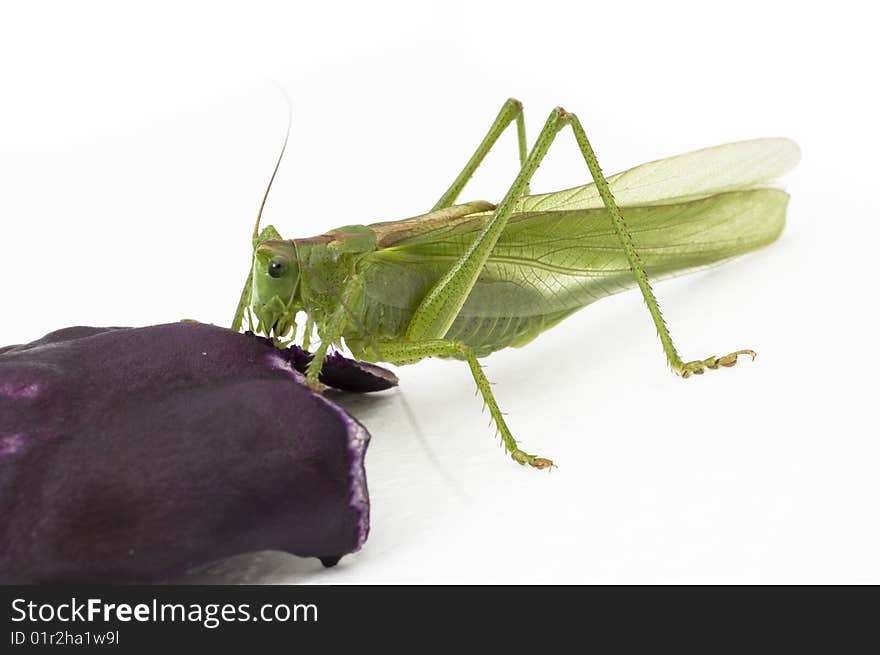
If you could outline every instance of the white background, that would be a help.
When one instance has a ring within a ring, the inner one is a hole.
[[[399,370],[403,385],[395,392],[344,401],[374,435],[367,459],[373,530],[363,550],[327,572],[317,562],[279,554],[246,557],[212,568],[195,579],[239,582],[818,582],[880,582],[880,450],[876,420],[878,258],[876,24],[859,3],[838,2],[821,12],[801,3],[738,2],[712,9],[707,3],[482,3],[446,1],[433,3],[167,3],[5,3],[0,33],[0,263],[3,297],[0,344],[24,342],[67,325],[144,325],[190,318],[227,325],[245,277],[251,225],[284,132],[289,93],[294,114],[291,143],[265,214],[285,236],[309,236],[339,225],[410,216],[428,210],[473,150],[506,96],[523,99],[532,138],[554,104],[579,113],[606,172],[697,148],[750,137],[786,135],[802,145],[804,161],[783,183],[792,195],[787,228],[777,244],[717,269],[656,285],[673,336],[687,360],[753,346],[758,361],[684,381],[669,373],[642,299],[633,291],[592,305],[524,349],[496,353],[485,364],[514,431],[528,449],[553,458],[560,467],[550,473],[519,468],[503,455],[480,409],[466,365],[436,360]],[[564,134],[535,178],[535,192],[586,183],[588,174],[570,137]],[[464,196],[498,200],[516,173],[514,139],[508,134]]]

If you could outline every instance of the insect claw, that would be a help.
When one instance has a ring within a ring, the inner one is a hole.
[[[306,386],[314,392],[319,393],[323,393],[328,387],[322,383],[318,380],[311,379],[307,377],[305,381]]]
[[[691,375],[702,375],[707,368],[714,370],[723,367],[729,368],[735,366],[740,355],[750,355],[753,362],[756,357],[755,351],[748,349],[743,349],[721,357],[712,356],[703,360],[697,360],[683,364],[681,368],[678,372],[683,378],[687,378]]]
[[[530,455],[521,450],[517,449],[510,454],[513,460],[522,465],[529,465],[540,470],[543,469],[551,469],[557,467],[550,459]]]
[[[739,356],[742,355],[748,355],[751,357],[751,361],[754,361],[756,357],[756,351],[745,349],[724,356],[717,360],[718,365],[726,367],[731,367],[735,365]]]

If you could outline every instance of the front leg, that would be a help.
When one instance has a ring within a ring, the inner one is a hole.
[[[306,375],[306,384],[315,391],[321,391],[325,388],[319,379],[330,346],[335,343],[339,343],[348,321],[358,322],[351,308],[355,297],[362,291],[363,281],[360,275],[354,274],[349,278],[341,294],[329,285],[324,283],[325,291],[333,295],[338,305],[327,320],[321,325],[317,326],[320,339],[320,344],[308,365]],[[307,335],[314,324],[311,316],[307,317]]]

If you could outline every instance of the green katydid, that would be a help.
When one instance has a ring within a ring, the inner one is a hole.
[[[246,313],[253,329],[277,340],[296,339],[298,313],[305,314],[304,349],[316,330],[321,341],[307,370],[307,384],[319,389],[318,377],[330,347],[345,344],[358,360],[405,365],[430,357],[465,359],[508,453],[517,462],[543,469],[554,465],[551,460],[521,451],[507,425],[477,358],[506,347],[519,347],[589,303],[635,285],[640,289],[672,370],[683,377],[735,364],[740,355],[756,356],[753,350],[739,350],[723,356],[683,362],[674,346],[648,280],[735,257],[773,242],[783,230],[788,194],[767,185],[792,168],[799,158],[798,145],[784,138],[759,139],[718,146],[642,165],[606,179],[577,116],[560,108],[554,109],[528,153],[521,102],[511,99],[506,102],[472,157],[429,213],[405,220],[342,227],[313,238],[283,240],[271,225],[261,231],[259,214],[254,228],[252,266],[231,328],[240,330]],[[515,122],[519,142],[520,171],[499,205],[482,201],[455,204],[462,190],[500,135]],[[554,193],[529,195],[529,182],[559,131],[570,125],[594,183]]]

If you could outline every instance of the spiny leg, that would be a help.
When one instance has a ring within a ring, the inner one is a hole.
[[[450,357],[462,357],[467,361],[477,387],[495,423],[507,451],[515,461],[523,465],[527,464],[540,470],[554,466],[551,460],[526,453],[519,448],[506,423],[492,392],[490,384],[473,350],[462,342],[443,339],[431,339],[417,342],[381,342],[377,344],[382,360],[398,365],[403,365],[431,357],[445,356]]]
[[[422,300],[407,328],[405,341],[419,341],[444,337],[458,314],[485,265],[498,240],[503,232],[519,198],[527,187],[531,178],[546,154],[557,133],[565,124],[563,117],[565,113],[560,107],[551,113],[519,173],[501,202],[496,208],[493,215],[465,252],[434,285]]]
[[[521,464],[529,464],[538,468],[553,466],[550,460],[527,454],[520,450],[503,417],[484,373],[472,350],[462,344],[443,339],[464,304],[504,229],[518,199],[524,192],[562,125],[561,116],[565,113],[557,107],[550,115],[514,182],[488,222],[463,255],[431,289],[423,299],[408,325],[403,343],[382,345],[380,358],[384,361],[415,359],[439,355],[461,355],[468,361],[474,380],[495,421],[505,446],[513,458]]]
[[[527,154],[527,146],[522,103],[514,98],[510,98],[505,102],[486,135],[470,159],[455,180],[433,207],[432,212],[453,205],[463,189],[495,143],[511,122],[516,121],[520,163],[521,167],[525,162]],[[528,195],[528,184],[522,194]]]
[[[739,355],[750,355],[754,361],[756,353],[749,349],[735,351],[722,357],[712,356],[706,359],[683,363],[674,345],[647,276],[644,266],[634,246],[632,236],[622,216],[605,177],[602,172],[593,150],[577,116],[560,109],[560,119],[571,125],[577,142],[605,207],[609,214],[615,231],[622,245],[632,272],[635,277],[656,328],[669,364],[675,372],[686,378],[693,374],[702,374],[706,368],[716,369],[720,366],[731,367],[735,365]]]
[[[383,361],[395,362],[390,353],[394,348],[410,348],[418,354],[414,359],[440,354],[459,354],[468,360],[476,383],[498,427],[505,445],[515,460],[541,468],[553,465],[550,461],[523,453],[517,446],[497,405],[488,382],[472,351],[460,344],[443,339],[467,298],[504,229],[517,201],[527,187],[531,178],[546,154],[560,128],[565,124],[561,119],[565,112],[558,107],[550,115],[520,171],[504,198],[496,208],[493,215],[462,256],[431,289],[422,300],[409,324],[402,344],[390,344],[383,346],[380,356]],[[424,344],[433,344],[434,352]],[[404,359],[398,349],[399,359]]]

